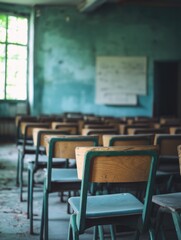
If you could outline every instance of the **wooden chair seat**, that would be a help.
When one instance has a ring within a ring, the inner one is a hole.
[[[159,171],[164,172],[169,175],[170,173],[170,178],[164,183],[162,180],[163,175],[161,176],[158,172],[156,176],[157,193],[169,193],[171,190],[174,191],[174,181],[177,177],[179,174],[179,161],[178,157],[177,148],[181,143],[181,134],[177,134],[173,135],[169,134],[156,134],[155,137],[154,141],[154,145],[158,145],[159,147],[159,160],[158,171]]]

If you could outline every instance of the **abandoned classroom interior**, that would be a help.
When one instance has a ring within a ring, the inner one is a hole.
[[[181,168],[181,51],[180,47],[181,37],[181,0],[5,0],[0,1],[0,217],[0,240],[22,239],[38,240],[93,239],[127,240],[134,239],[148,240],[177,239],[181,240]]]

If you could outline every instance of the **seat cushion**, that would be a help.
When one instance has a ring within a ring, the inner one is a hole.
[[[120,216],[124,215],[135,214],[142,214],[143,208],[143,204],[133,195],[129,193],[119,193],[121,194],[100,195],[92,196],[88,196],[87,201],[87,207],[86,216],[87,218],[104,217]],[[75,213],[79,213],[80,197],[72,197],[68,200]]]

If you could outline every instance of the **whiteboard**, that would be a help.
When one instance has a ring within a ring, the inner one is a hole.
[[[96,57],[96,103],[105,104],[122,104],[137,105],[137,95],[146,95],[146,86],[147,88],[146,79],[146,57],[127,57],[101,56]]]

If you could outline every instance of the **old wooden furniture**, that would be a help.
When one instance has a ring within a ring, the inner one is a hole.
[[[151,210],[153,189],[158,157],[156,146],[138,146],[136,147],[110,147],[88,148],[80,147],[76,149],[76,157],[78,173],[78,177],[82,180],[81,191],[80,197],[70,197],[69,202],[74,211],[70,218],[69,232],[68,239],[78,240],[80,234],[83,234],[86,229],[94,226],[110,224],[120,224],[127,225],[133,228],[136,232],[137,238],[140,233],[150,230],[150,236],[153,232],[149,228],[150,214]],[[91,182],[101,183],[116,182],[147,182],[146,194],[143,202],[132,194],[128,193],[121,193],[101,195],[89,196],[89,187]]]

